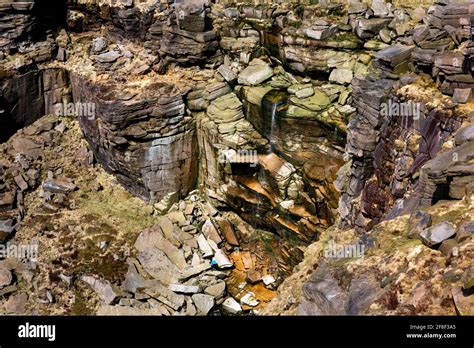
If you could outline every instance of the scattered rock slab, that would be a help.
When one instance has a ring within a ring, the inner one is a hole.
[[[12,274],[9,270],[5,269],[0,269],[0,289],[10,285],[13,279]]]
[[[90,276],[81,276],[81,280],[89,285],[94,290],[105,305],[109,305],[113,303],[118,297],[117,293],[115,291],[109,281],[98,279],[94,277]]]
[[[246,305],[251,307],[255,307],[259,305],[259,302],[255,296],[256,295],[252,292],[248,292],[240,299],[241,304]]]
[[[214,297],[218,299],[223,297],[225,293],[226,287],[226,283],[223,281],[222,281],[208,287],[204,290],[204,293]]]
[[[47,179],[43,184],[43,190],[48,192],[55,193],[61,193],[66,194],[71,192],[75,190],[77,186],[73,183],[72,183],[65,179]]]
[[[452,237],[456,234],[456,226],[449,222],[445,221],[421,232],[420,237],[424,244],[430,247],[435,246]]]
[[[169,287],[170,290],[176,293],[189,294],[193,294],[200,293],[202,290],[201,286],[195,285],[173,284],[171,284]]]
[[[266,63],[260,60],[254,59],[247,68],[240,73],[238,77],[238,83],[244,85],[254,86],[259,84],[271,78],[274,74],[273,69]]]
[[[223,311],[233,315],[238,315],[242,313],[242,308],[241,306],[234,298],[230,297],[223,302],[221,307]]]
[[[215,303],[214,297],[204,294],[196,294],[192,296],[193,303],[194,303],[197,309],[199,314],[205,316],[210,312],[213,307],[214,307]]]
[[[221,250],[217,250],[214,256],[213,261],[214,262],[217,264],[218,268],[223,269],[229,268],[233,267],[233,264],[229,259],[225,253]]]

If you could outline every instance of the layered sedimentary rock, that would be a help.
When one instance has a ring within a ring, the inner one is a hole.
[[[454,221],[447,226],[432,222],[423,210],[448,199],[449,208],[470,209],[466,200],[472,193],[472,88],[473,50],[468,19],[473,7],[461,1],[441,1],[429,8],[400,8],[384,1],[310,4],[272,3],[253,4],[230,1],[79,1],[69,1],[58,23],[65,23],[59,32],[46,8],[38,2],[9,2],[0,6],[0,116],[6,119],[1,141],[46,114],[75,117],[91,152],[84,148],[76,156],[89,166],[94,159],[133,194],[153,204],[146,207],[147,217],[160,223],[142,233],[136,246],[139,256],[120,266],[130,270],[125,279],[104,280],[100,274],[85,274],[81,267],[77,274],[103,301],[102,313],[207,314],[218,305],[228,315],[249,311],[286,277],[302,259],[308,244],[321,237],[341,217],[342,227],[355,227],[341,234],[341,241],[351,237],[357,246],[374,247],[374,238],[384,246],[384,234],[370,235],[385,221],[413,212],[409,236],[449,257],[462,251],[462,264],[468,260],[469,228]],[[10,239],[29,213],[24,201],[39,185],[41,175],[47,176],[41,188],[41,207],[54,214],[76,209],[67,197],[76,187],[72,181],[60,179],[61,168],[48,171],[40,164],[53,136],[65,132],[65,123],[46,117],[6,144],[6,160],[0,162],[0,239]],[[305,274],[314,273],[300,290],[299,314],[361,314],[376,310],[370,305],[391,301],[391,292],[379,289],[396,270],[388,268],[367,278],[334,262],[320,262],[320,249]],[[208,270],[211,256],[219,268],[235,265],[231,276]],[[402,255],[389,254],[388,262],[414,258],[417,251],[403,250]],[[362,265],[365,272],[373,272],[373,266],[386,262],[383,255]],[[127,295],[115,294],[111,282],[122,285]],[[141,270],[155,279],[149,283],[142,278]],[[99,240],[100,251],[108,250],[107,241]],[[220,216],[231,209],[248,223],[231,214]],[[247,283],[245,294],[240,294],[240,283]],[[136,291],[141,283],[148,292]],[[167,214],[160,220],[151,214]],[[225,300],[226,286],[232,296]],[[100,184],[91,191],[101,192]],[[178,200],[193,192],[184,202]],[[249,288],[264,290],[255,294]]]

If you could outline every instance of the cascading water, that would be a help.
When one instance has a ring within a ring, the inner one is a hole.
[[[275,126],[275,121],[277,109],[277,105],[276,103],[272,105],[271,118],[271,123],[269,139],[270,141],[270,152],[272,153],[274,152],[275,138],[274,140]]]
[[[266,125],[267,133],[266,133],[270,143],[270,153],[274,153],[275,148],[278,144],[278,135],[279,131],[278,126],[278,118],[280,113],[285,113],[288,102],[288,98],[287,93],[282,91],[276,90],[272,90],[265,95],[262,101],[262,116]]]

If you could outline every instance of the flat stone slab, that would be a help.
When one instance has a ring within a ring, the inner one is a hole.
[[[409,59],[413,50],[414,50],[415,46],[393,45],[379,51],[376,55],[376,58],[388,63],[393,67],[394,67],[403,62]]]
[[[420,237],[424,244],[431,247],[441,243],[446,240],[452,237],[456,234],[456,226],[449,222],[445,221],[421,232]]]

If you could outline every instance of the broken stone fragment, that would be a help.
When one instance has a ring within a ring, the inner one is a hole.
[[[222,75],[222,76],[226,81],[232,84],[233,83],[237,80],[237,76],[232,70],[232,69],[227,66],[223,64],[216,70]]]
[[[7,211],[13,209],[16,195],[15,196],[15,192],[13,192],[7,191],[9,192],[1,193],[0,194],[0,211]]]
[[[206,238],[211,240],[215,242],[218,246],[222,241],[222,240],[218,232],[213,223],[210,219],[207,219],[203,225],[202,228],[202,232]]]
[[[193,294],[201,292],[202,290],[200,286],[196,286],[180,284],[171,284],[169,287],[171,291],[178,293],[189,294]]]
[[[258,59],[254,59],[247,68],[240,73],[238,77],[238,83],[245,85],[254,86],[259,84],[271,78],[274,74],[273,69],[266,63]]]
[[[110,305],[119,297],[112,286],[109,281],[105,280],[98,279],[94,277],[90,276],[81,276],[81,280],[90,286],[94,290],[105,305]]]
[[[421,232],[420,237],[424,244],[430,247],[435,246],[452,237],[456,234],[456,227],[450,222],[445,221]]]
[[[353,74],[352,70],[348,69],[338,68],[340,69],[334,69],[331,73],[329,77],[329,81],[338,83],[339,84],[350,84],[353,78]]]
[[[213,256],[214,254],[213,250],[209,244],[207,240],[204,236],[205,235],[200,234],[197,238],[198,245],[203,257],[205,258],[209,258]]]
[[[417,237],[418,239],[421,232],[431,226],[431,215],[422,211],[417,211],[411,215],[408,224],[408,237],[416,239]]]
[[[201,273],[211,268],[211,264],[209,262],[205,262],[198,265],[186,268],[179,277],[179,280],[184,281]]]
[[[196,294],[192,296],[193,303],[194,303],[198,311],[199,315],[206,316],[211,310],[214,307],[215,303],[214,297],[204,294]]]
[[[465,104],[473,99],[473,92],[471,88],[459,89],[461,88],[456,88],[455,90],[454,88],[454,93],[452,99],[453,102],[459,104]]]
[[[474,296],[468,294],[468,290],[464,290],[453,286],[452,290],[452,294],[455,305],[456,311],[459,315],[463,315],[465,316],[470,315],[474,315]]]
[[[121,54],[115,51],[108,51],[110,52],[103,53],[95,57],[95,60],[101,63],[112,63],[122,56]]]
[[[251,307],[255,307],[259,305],[259,302],[255,296],[256,295],[252,292],[248,292],[240,299],[241,304],[246,305]]]
[[[454,239],[447,239],[442,242],[438,250],[445,256],[449,256],[452,254],[454,247],[455,249],[458,245],[457,241]]]
[[[461,243],[469,239],[474,237],[474,221],[468,221],[466,222],[462,222],[458,227],[458,229],[456,235],[456,239],[458,243]]]
[[[93,53],[100,53],[104,51],[107,48],[108,44],[107,40],[103,37],[98,37],[92,40],[91,51]]]
[[[212,261],[216,263],[218,268],[221,269],[229,268],[233,267],[233,264],[229,259],[225,253],[221,250],[217,250],[213,259],[214,260]]]
[[[14,177],[14,179],[17,185],[20,189],[22,191],[26,191],[28,188],[29,187],[27,183],[23,177],[22,175],[18,175]]]
[[[233,315],[238,315],[242,313],[242,308],[241,306],[234,298],[230,297],[226,299],[221,306],[222,309],[226,312]]]
[[[266,275],[262,277],[262,280],[266,287],[267,286],[268,286],[276,282],[275,278],[271,275]]]
[[[4,307],[7,313],[10,314],[14,314],[18,315],[26,313],[25,312],[26,306],[28,299],[28,295],[25,293],[19,293],[21,294],[16,294],[9,297],[8,301],[5,303]]]
[[[61,193],[66,194],[71,192],[75,190],[76,189],[76,185],[64,179],[47,179],[43,184],[43,190],[48,192],[55,193]]]
[[[144,293],[152,297],[166,305],[177,311],[182,308],[185,302],[185,295],[177,294],[161,284],[157,284],[152,288],[143,290]]]
[[[247,275],[246,279],[248,283],[252,284],[256,284],[260,282],[262,280],[260,272],[259,272],[255,270],[249,270],[248,272],[247,270]]]
[[[217,221],[222,231],[224,237],[227,242],[228,243],[233,246],[239,246],[239,243],[235,233],[232,225],[228,220],[224,219],[221,219]]]
[[[13,279],[12,274],[10,271],[11,270],[4,269],[0,269],[0,289],[10,285]]]
[[[205,293],[218,299],[222,298],[224,296],[226,288],[226,283],[223,281],[221,281],[216,284],[209,286],[204,290]]]

